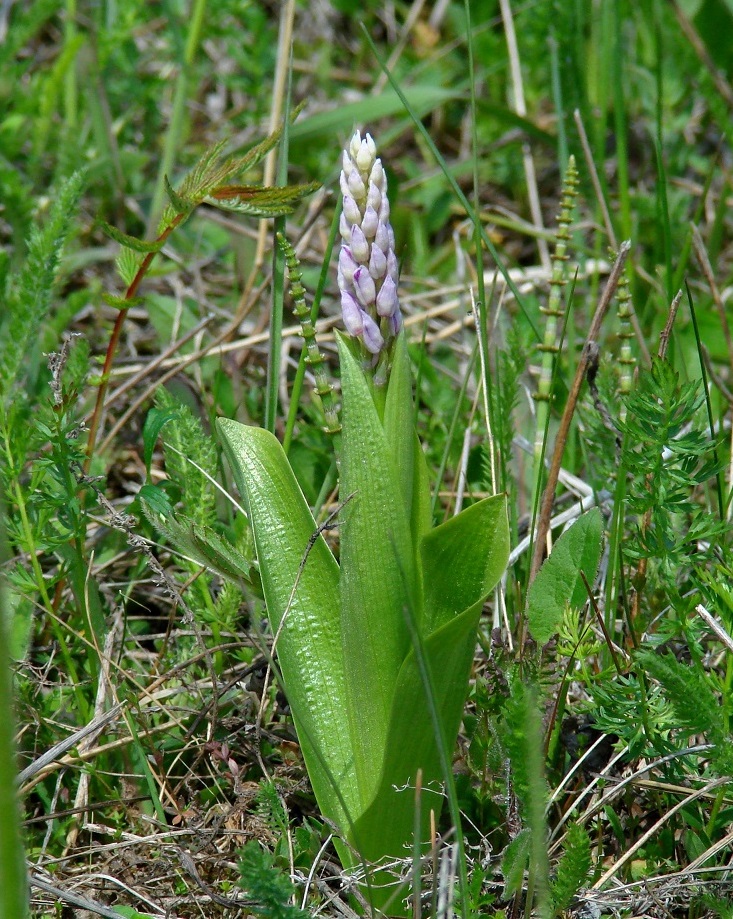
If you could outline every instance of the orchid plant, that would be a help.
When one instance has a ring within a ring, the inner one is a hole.
[[[324,816],[340,830],[338,848],[344,867],[408,855],[408,847],[429,844],[430,815],[441,811],[443,781],[460,726],[483,603],[502,575],[508,559],[508,529],[504,495],[484,498],[438,526],[432,527],[427,466],[415,431],[410,364],[398,296],[398,265],[387,194],[387,178],[372,138],[356,132],[343,154],[341,185],[343,196],[338,278],[346,336],[338,335],[342,398],[341,431],[336,440],[342,502],[339,513],[340,556],[337,560],[316,523],[279,441],[268,431],[221,418],[219,431],[250,519],[276,655],[315,796]]]

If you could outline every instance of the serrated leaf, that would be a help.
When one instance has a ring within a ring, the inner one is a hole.
[[[525,828],[509,843],[503,854],[501,868],[505,883],[501,898],[507,900],[522,889],[524,875],[528,862],[530,852],[531,834],[529,828]]]
[[[151,523],[182,555],[239,586],[244,582],[256,594],[261,594],[261,584],[249,560],[241,555],[237,549],[210,527],[196,523],[184,516],[175,513],[165,492],[161,488],[145,484],[139,491],[138,496],[146,516]]]
[[[292,213],[296,204],[304,197],[320,187],[320,183],[310,183],[306,185],[258,188],[249,186],[232,186],[214,189],[205,199],[207,203],[220,209],[260,217],[269,217],[280,216]]]
[[[179,214],[187,214],[193,209],[194,205],[193,203],[175,191],[170,182],[166,174],[164,177],[164,188],[172,208]]]
[[[543,646],[558,631],[567,605],[578,609],[587,601],[587,592],[581,575],[583,571],[589,584],[593,584],[600,560],[602,532],[602,518],[599,510],[595,508],[581,516],[557,541],[549,557],[542,566],[529,591],[527,610],[529,629],[537,642]]]
[[[124,285],[129,287],[138,271],[142,260],[141,254],[137,254],[127,247],[122,247],[115,261],[118,273]]]
[[[102,220],[101,224],[103,231],[114,240],[127,248],[137,252],[146,254],[159,252],[163,245],[163,241],[158,240],[150,242],[134,237],[123,232]]]
[[[591,868],[591,845],[587,831],[578,824],[572,823],[568,827],[565,839],[563,855],[558,865],[556,877],[551,886],[551,890],[553,905],[556,911],[566,910],[571,902],[587,879]]]
[[[124,310],[143,304],[146,300],[142,297],[127,298],[105,292],[103,292],[101,296],[104,303],[116,309]]]

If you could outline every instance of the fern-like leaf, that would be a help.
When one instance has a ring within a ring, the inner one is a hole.
[[[556,912],[567,909],[573,898],[578,892],[589,876],[591,865],[591,851],[590,840],[586,831],[580,826],[572,823],[567,830],[564,852],[558,866],[556,877],[551,886],[551,890],[553,905]]]
[[[47,219],[43,225],[33,229],[28,245],[28,255],[16,281],[11,285],[5,308],[5,318],[0,327],[0,394],[7,400],[22,371],[28,365],[28,354],[50,307],[51,297],[64,245],[83,185],[83,174],[77,171],[63,183],[55,196]]]
[[[240,872],[240,885],[253,901],[249,909],[263,919],[310,919],[310,914],[290,904],[289,901],[294,892],[293,886],[288,878],[274,866],[272,856],[255,841],[250,841],[241,852],[239,868]]]

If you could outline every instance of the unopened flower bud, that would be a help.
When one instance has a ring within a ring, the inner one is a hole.
[[[347,185],[350,192],[356,201],[362,201],[366,195],[366,187],[359,173],[356,169],[352,169],[347,179]]]
[[[350,247],[352,256],[358,263],[363,264],[368,262],[370,247],[368,242],[360,226],[354,224],[351,228],[350,243]]]
[[[360,222],[361,218],[361,213],[357,204],[353,197],[350,195],[345,195],[343,199],[343,213],[349,223],[352,224]]]
[[[396,257],[393,248],[389,248],[386,259],[387,267],[387,273],[394,283],[395,287],[397,286],[399,275],[399,269]]]
[[[368,314],[364,314],[363,331],[363,341],[368,351],[373,354],[378,354],[384,345],[384,339],[376,323]]]
[[[389,234],[387,228],[384,224],[380,223],[378,226],[375,236],[375,244],[382,252],[386,256],[389,250]]]
[[[380,209],[382,200],[382,194],[379,188],[375,184],[374,182],[370,181],[369,184],[366,203],[367,207],[371,207],[378,213]]]
[[[387,261],[385,255],[377,245],[372,245],[369,263],[369,271],[371,275],[375,280],[379,280],[383,278],[387,269]]]
[[[374,307],[376,299],[376,289],[374,280],[371,276],[367,268],[359,266],[354,273],[353,277],[354,287],[357,299],[366,308]]]
[[[365,315],[359,306],[354,296],[347,292],[342,290],[341,297],[342,316],[346,330],[350,334],[354,336],[358,336],[362,335],[364,327],[363,319]]]
[[[382,286],[376,299],[376,307],[378,315],[382,317],[388,317],[392,316],[398,307],[397,287],[389,275],[384,280]]]
[[[373,239],[379,224],[379,218],[376,212],[371,206],[367,205],[362,219],[361,226],[364,233],[367,238]]]

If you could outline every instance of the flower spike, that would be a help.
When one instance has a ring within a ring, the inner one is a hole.
[[[342,242],[339,258],[338,282],[341,294],[344,325],[349,334],[360,339],[364,355],[373,366],[378,364],[384,368],[377,383],[385,378],[392,343],[402,324],[397,287],[398,279],[398,265],[394,247],[394,233],[389,220],[389,204],[387,196],[387,178],[380,159],[376,155],[376,145],[370,134],[363,136],[357,129],[343,153],[340,186],[344,196],[339,226]]]

